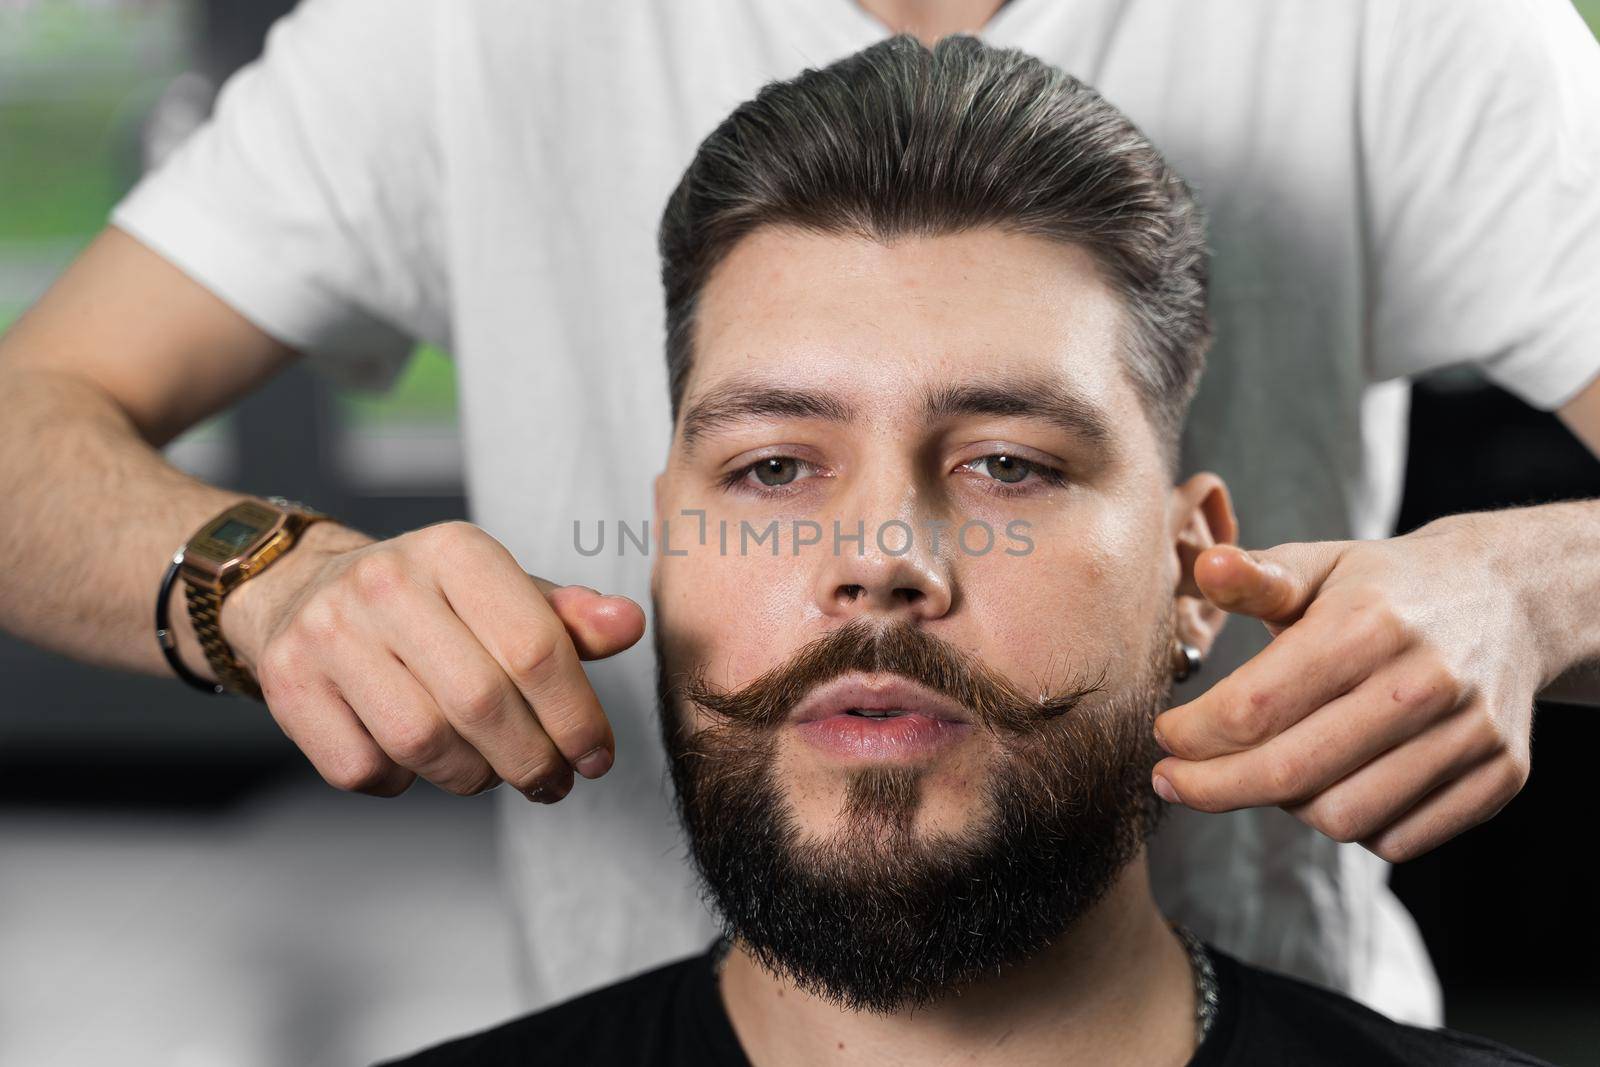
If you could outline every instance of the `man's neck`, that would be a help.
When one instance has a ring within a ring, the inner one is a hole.
[[[1110,892],[1045,952],[926,1008],[885,1016],[844,1011],[765,971],[736,943],[720,979],[723,1000],[742,1046],[754,1064],[771,1067],[819,1063],[1069,1065],[1185,1065],[1194,1051],[1195,1004],[1192,974],[1186,951],[1161,916],[1151,897],[1143,857],[1131,864]]]

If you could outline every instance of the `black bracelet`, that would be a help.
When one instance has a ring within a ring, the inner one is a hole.
[[[179,549],[167,567],[161,585],[156,608],[156,637],[166,659],[180,679],[198,689],[220,696],[228,691],[221,682],[210,682],[193,673],[182,662],[177,653],[177,642],[168,624],[168,601],[183,559],[183,549]]]

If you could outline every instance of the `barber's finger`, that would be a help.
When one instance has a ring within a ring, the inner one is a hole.
[[[1251,616],[1278,628],[1293,622],[1305,611],[1334,567],[1347,542],[1288,543],[1262,550],[1247,550],[1235,545],[1214,545],[1195,558],[1194,581],[1208,602],[1231,613]]]
[[[1189,806],[1208,811],[1291,804],[1317,794],[1382,755],[1424,732],[1457,707],[1456,694],[1427,682],[1425,665],[1402,659],[1386,666],[1349,692],[1328,703],[1258,747],[1197,761],[1168,757],[1152,770]]]
[[[1461,714],[1441,722],[1409,742],[1389,752],[1307,801],[1284,809],[1308,825],[1339,842],[1356,842],[1372,837],[1404,815],[1430,793],[1496,757],[1498,750],[1487,743],[1472,716]]]
[[[586,778],[598,777],[610,769],[616,746],[612,730],[583,669],[575,644],[536,582],[519,567],[509,552],[495,542],[475,548],[474,566],[444,570],[436,576],[452,610],[502,668],[567,762]]]
[[[425,688],[385,644],[363,636],[340,639],[331,653],[340,663],[335,682],[372,737],[394,761],[449,792],[461,795],[477,795],[500,781],[486,760],[457,732]]]
[[[646,627],[643,609],[632,600],[619,594],[603,594],[591,588],[578,585],[559,585],[535,576],[534,581],[564,625],[581,659],[590,660],[605,658],[629,648],[641,638]]]
[[[1528,777],[1528,765],[1497,758],[1477,767],[1433,792],[1394,822],[1362,841],[1363,846],[1391,863],[1400,863],[1423,855],[1465,831],[1489,820],[1499,813],[1522,788]]]
[[[452,727],[484,757],[500,778],[532,799],[550,802],[565,796],[574,782],[571,768],[504,671],[462,621],[437,595],[414,584],[399,593],[393,610],[385,616],[384,639],[429,694]]]
[[[1406,631],[1387,613],[1325,599],[1276,637],[1260,653],[1194,700],[1165,711],[1154,720],[1157,739],[1166,752],[1187,760],[1205,760],[1258,747],[1351,690],[1402,653],[1407,646]]]
[[[334,686],[319,675],[301,672],[299,681],[287,682],[263,669],[260,678],[269,709],[286,736],[303,752],[324,780],[337,789],[387,797],[402,794],[416,778],[414,773],[397,765],[378,745]]]

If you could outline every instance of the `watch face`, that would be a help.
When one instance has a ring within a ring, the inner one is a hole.
[[[226,546],[236,552],[255,539],[261,532],[261,528],[231,517],[222,526],[211,532],[210,536],[212,540]]]
[[[219,566],[237,558],[248,556],[278,524],[278,513],[253,503],[245,502],[230,509],[199,532],[186,549],[186,557],[193,557],[198,564],[203,561]]]

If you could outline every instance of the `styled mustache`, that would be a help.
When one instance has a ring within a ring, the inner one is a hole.
[[[727,690],[707,684],[700,672],[689,675],[680,686],[681,696],[726,721],[727,725],[757,729],[778,727],[813,688],[849,672],[899,674],[955,701],[969,712],[974,723],[994,731],[1023,732],[1069,712],[1085,697],[1104,688],[1104,674],[1092,679],[1075,675],[1054,692],[1030,696],[973,655],[906,621],[883,626],[860,618],[827,633],[802,646],[790,659],[737,689]]]

